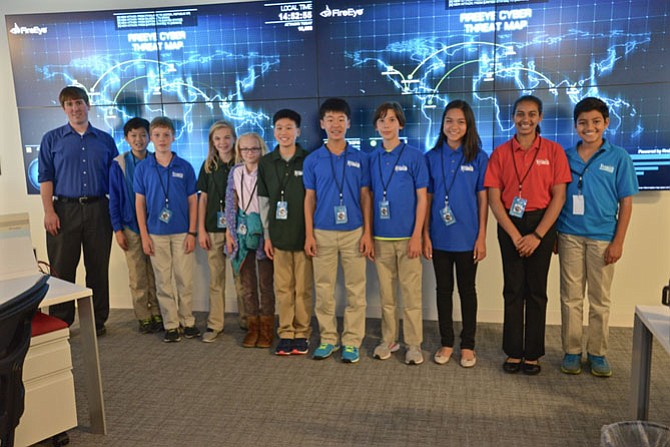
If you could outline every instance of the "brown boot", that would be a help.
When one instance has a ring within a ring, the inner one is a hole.
[[[247,332],[243,341],[242,346],[246,348],[251,348],[256,347],[259,336],[259,316],[247,316]]]
[[[272,344],[274,336],[275,322],[275,315],[269,316],[260,316],[260,333],[255,347],[262,348],[270,348]]]

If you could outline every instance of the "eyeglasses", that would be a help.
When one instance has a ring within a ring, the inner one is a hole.
[[[259,147],[253,147],[249,148],[240,148],[239,150],[242,152],[256,152],[261,151],[261,148]]]

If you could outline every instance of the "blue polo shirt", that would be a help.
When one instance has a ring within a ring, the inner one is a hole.
[[[139,233],[139,227],[137,222],[135,204],[135,193],[133,186],[135,169],[137,165],[149,157],[150,153],[142,160],[138,160],[131,151],[127,151],[114,159],[110,169],[109,202],[110,218],[114,232],[128,228],[135,233]]]
[[[472,251],[479,231],[479,221],[477,193],[484,190],[484,178],[488,162],[488,157],[484,151],[480,150],[473,161],[469,163],[465,162],[464,156],[461,146],[454,151],[445,144],[440,148],[430,150],[425,156],[427,161],[429,174],[429,182],[428,193],[433,195],[430,213],[430,234],[433,248],[444,251],[461,252]],[[441,212],[445,205],[445,196],[449,188],[449,204],[456,222],[449,226],[445,225]]]
[[[314,215],[314,228],[322,230],[351,231],[364,225],[360,201],[360,188],[370,187],[368,156],[347,144],[345,150],[339,155],[334,155],[323,145],[308,155],[303,164],[303,182],[306,189],[314,190],[316,194],[316,207]],[[335,213],[335,207],[340,205],[339,194],[340,186],[342,187],[343,203],[347,208],[348,222],[344,224],[336,224]]]
[[[374,237],[380,239],[403,239],[410,238],[414,229],[417,199],[416,190],[428,187],[428,172],[423,154],[414,147],[401,143],[391,151],[387,151],[382,147],[374,151],[370,157],[370,179],[373,196],[373,229]],[[384,197],[385,185],[386,187],[386,199],[389,203],[390,219],[380,219],[380,203]]]
[[[632,160],[625,149],[611,144],[605,139],[603,145],[591,158],[591,162],[587,169],[588,161],[584,163],[577,151],[577,146],[566,151],[572,174],[572,182],[568,184],[565,204],[558,219],[558,232],[585,237],[597,240],[612,241],[616,230],[619,201],[624,198],[638,193],[639,187]],[[580,194],[579,187],[579,174],[583,172],[581,190],[581,194],[584,198],[584,215],[573,215],[573,196]]]
[[[188,162],[174,153],[174,157],[167,167],[163,167],[156,161],[155,154],[148,155],[144,162],[138,164],[135,170],[134,183],[135,192],[145,196],[147,211],[147,226],[149,234],[166,235],[184,233],[188,232],[189,226],[189,214],[188,199],[191,195],[196,194],[196,181],[194,169]],[[169,210],[173,213],[168,224],[164,223],[159,218],[165,204],[166,192],[168,193],[169,203]]]
[[[47,132],[42,139],[39,150],[38,179],[40,183],[51,181],[54,185],[54,195],[72,198],[104,196],[108,194],[109,180],[109,171],[112,161],[119,153],[113,139],[109,134],[94,127],[90,124],[84,134],[80,135],[68,124]]]

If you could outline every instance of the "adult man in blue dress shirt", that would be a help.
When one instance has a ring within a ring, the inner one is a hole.
[[[87,93],[79,87],[69,86],[60,91],[59,101],[68,119],[68,124],[45,133],[40,146],[39,157],[39,172],[40,192],[45,214],[44,223],[47,234],[47,251],[53,275],[74,283],[81,252],[83,248],[87,287],[92,289],[95,315],[96,333],[100,336],[106,332],[105,325],[109,312],[109,288],[108,271],[112,234],[108,203],[109,171],[112,159],[119,154],[114,141],[110,135],[92,126],[87,119],[90,105]],[[52,306],[50,313],[71,325],[74,319],[74,302],[70,302]]]

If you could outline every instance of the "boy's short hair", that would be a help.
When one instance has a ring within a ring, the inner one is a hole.
[[[385,118],[389,110],[393,110],[398,121],[401,127],[404,127],[406,123],[406,118],[403,110],[400,104],[394,101],[385,102],[379,106],[374,113],[373,123],[376,127],[376,122],[380,119]]]
[[[322,103],[319,110],[319,116],[321,120],[324,119],[326,112],[339,112],[344,113],[349,120],[351,117],[351,110],[347,102],[340,98],[329,98]]]
[[[150,124],[150,133],[154,128],[161,127],[167,128],[171,130],[174,135],[175,131],[175,128],[173,123],[172,120],[167,117],[163,116],[160,116],[153,119]]]
[[[289,109],[281,109],[274,114],[273,119],[273,126],[279,120],[284,118],[292,120],[296,125],[296,127],[300,127],[301,123],[301,117],[299,113],[293,110]]]
[[[76,86],[67,86],[60,91],[59,96],[59,101],[62,108],[64,105],[65,101],[82,99],[86,104],[87,106],[91,106],[87,92],[83,88]]]
[[[150,129],[150,125],[149,121],[143,118],[138,117],[134,117],[126,122],[123,128],[124,133],[124,137],[127,137],[129,132],[136,129],[143,128],[149,133]]]
[[[574,122],[576,124],[580,114],[594,110],[600,112],[604,119],[609,119],[609,111],[608,107],[606,103],[600,99],[595,97],[586,97],[579,101],[575,106],[573,114]]]

